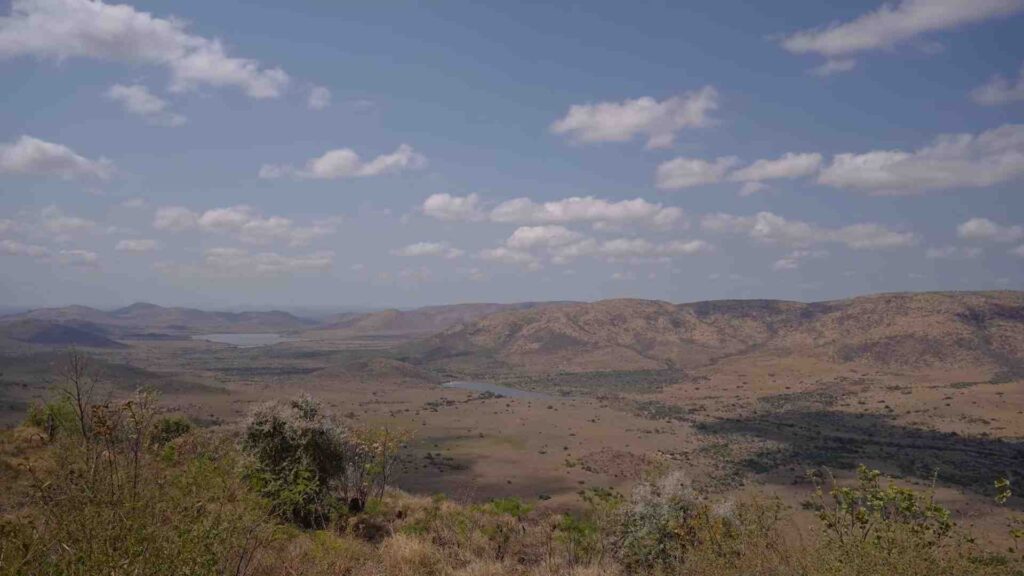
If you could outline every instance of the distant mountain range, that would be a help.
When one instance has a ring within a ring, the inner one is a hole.
[[[502,304],[480,303],[334,315],[318,322],[283,312],[214,312],[141,303],[109,311],[80,306],[40,309],[0,318],[0,337],[29,344],[113,347],[130,340],[187,337],[194,334],[217,332],[305,332],[322,337],[385,335],[418,339],[405,348],[411,361],[424,364],[449,362],[496,363],[516,370],[539,372],[692,368],[737,355],[814,358],[831,362],[862,362],[892,367],[972,366],[1024,377],[1024,292],[946,292],[882,294],[816,303],[767,300],[723,300],[682,304],[638,299],[608,300],[590,303],[566,302]]]

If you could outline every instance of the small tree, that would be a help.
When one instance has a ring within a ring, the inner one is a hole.
[[[827,497],[819,483],[812,506],[824,526],[825,536],[843,548],[867,545],[889,552],[909,546],[924,549],[936,547],[952,532],[954,525],[949,511],[935,502],[933,490],[921,493],[891,484],[883,488],[880,481],[881,472],[860,465],[857,471],[858,484],[851,487],[839,486],[834,479]]]
[[[243,448],[254,458],[250,477],[261,493],[271,501],[275,512],[280,516],[303,526],[323,527],[346,507],[351,512],[360,512],[372,496],[382,497],[391,478],[400,448],[407,436],[389,429],[347,429],[324,412],[320,403],[307,395],[287,404],[273,403],[261,407],[252,414],[246,429]]]

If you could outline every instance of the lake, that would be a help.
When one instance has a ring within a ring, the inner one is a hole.
[[[203,340],[231,345],[243,348],[266,346],[291,340],[292,339],[273,333],[225,333],[221,334],[209,334],[192,336],[192,338],[198,340]]]
[[[489,392],[494,394],[512,398],[541,399],[554,399],[554,397],[544,393],[522,390],[484,382],[462,381],[452,381],[441,385],[445,388],[452,388],[461,389],[479,392]]]

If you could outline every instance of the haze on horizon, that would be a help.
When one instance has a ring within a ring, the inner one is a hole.
[[[1022,289],[1024,280],[1024,0],[866,2],[835,7],[810,2],[766,3],[724,1],[701,7],[590,3],[544,6],[456,2],[427,7],[410,2],[351,4],[248,2],[107,3],[87,0],[0,0],[0,71],[6,91],[0,117],[0,300],[6,308],[82,304],[110,308],[138,301],[209,308],[404,307],[443,303],[590,300],[627,296],[681,302],[728,298],[772,298],[814,301],[889,291]]]

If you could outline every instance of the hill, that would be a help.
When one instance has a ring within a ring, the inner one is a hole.
[[[29,319],[25,319],[0,325],[0,335],[24,343],[63,347],[70,346],[76,346],[94,348],[120,348],[124,345],[104,335],[102,329],[87,323],[66,323]]]
[[[762,300],[738,301],[713,301],[682,304],[645,300],[610,300],[499,312],[440,333],[417,344],[416,353],[425,360],[466,359],[498,361],[515,368],[534,372],[692,368],[707,365],[721,358],[751,353],[811,357],[837,362],[863,362],[892,367],[949,366],[979,365],[990,369],[1019,372],[1024,364],[1024,292],[944,292],[885,294],[815,303]]]
[[[303,319],[282,311],[234,312],[214,312],[182,307],[164,307],[147,303],[136,303],[126,307],[108,311],[82,306],[71,306],[56,308],[43,308],[0,318],[0,326],[27,320],[79,326],[84,323],[123,337],[129,337],[138,332],[150,333],[155,331],[182,335],[213,332],[281,332],[305,329],[315,325],[314,321]]]
[[[486,303],[470,303],[450,305],[431,306],[408,310],[391,309],[367,313],[350,313],[340,314],[327,319],[320,328],[349,334],[378,334],[382,335],[407,334],[432,334],[500,312],[532,309],[559,305],[565,303],[551,302],[539,303],[527,302],[510,304]]]

